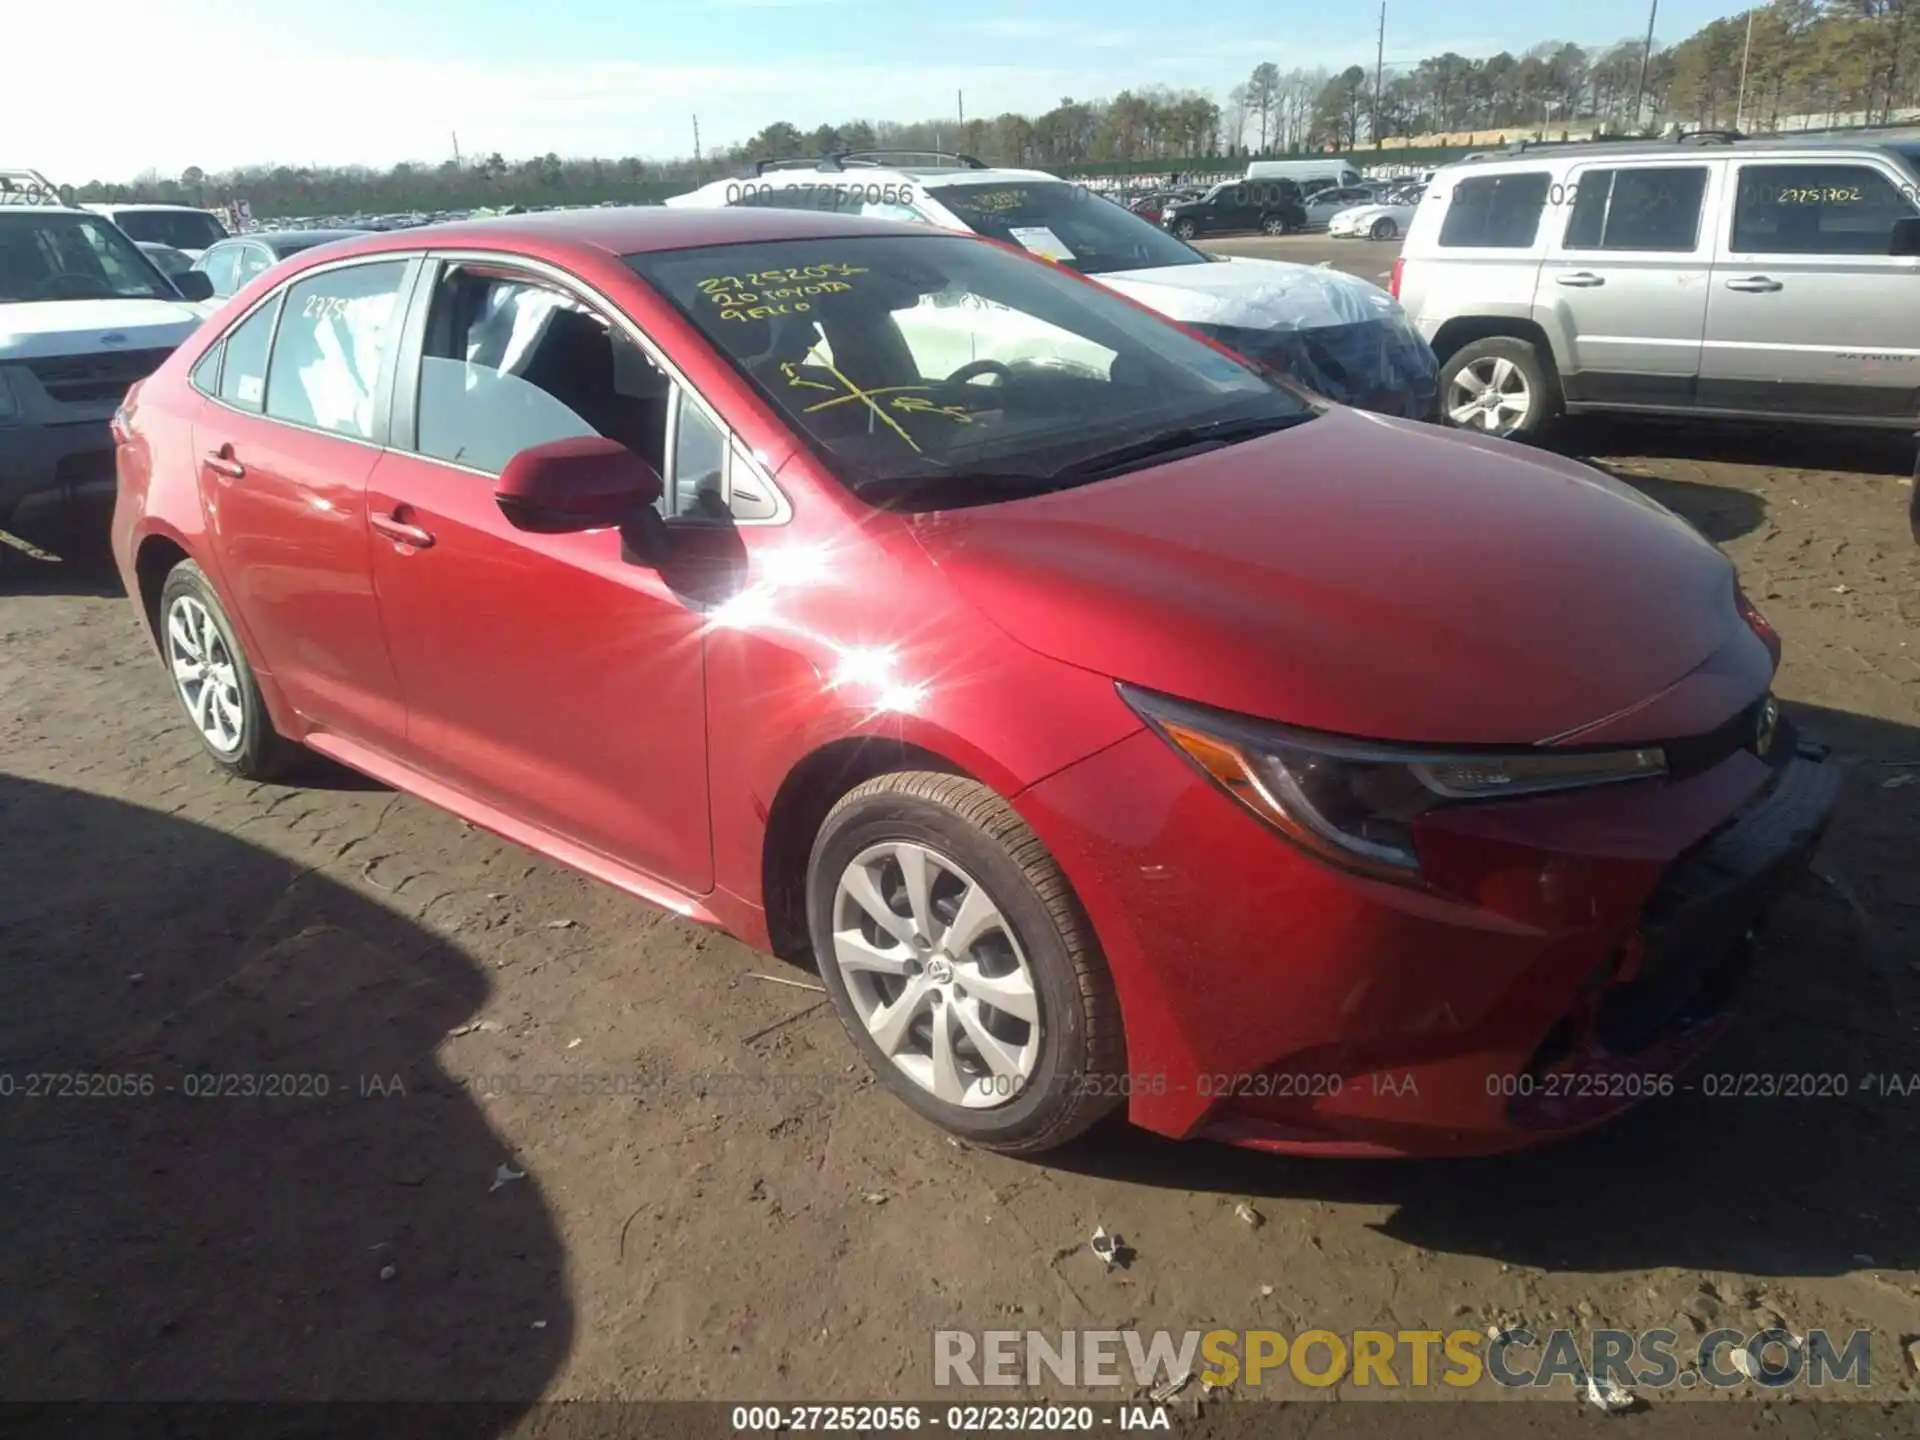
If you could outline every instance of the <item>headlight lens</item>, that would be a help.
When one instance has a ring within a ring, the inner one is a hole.
[[[1121,694],[1149,725],[1222,789],[1291,841],[1327,862],[1379,878],[1417,884],[1420,870],[1410,824],[1418,816],[1447,805],[1579,789],[1660,777],[1668,771],[1665,753],[1657,748],[1598,751],[1542,750],[1472,753],[1372,743],[1316,734],[1228,715],[1122,685]]]

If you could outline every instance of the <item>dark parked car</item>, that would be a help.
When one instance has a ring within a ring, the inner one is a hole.
[[[1256,230],[1276,236],[1305,230],[1309,220],[1300,187],[1288,179],[1271,180],[1235,180],[1218,185],[1196,200],[1172,204],[1164,209],[1161,223],[1182,240],[1209,233]]]
[[[205,272],[213,284],[213,298],[224,300],[242,288],[253,278],[288,256],[318,245],[364,233],[357,229],[320,230],[316,229],[256,233],[227,238],[209,247],[193,267]]]

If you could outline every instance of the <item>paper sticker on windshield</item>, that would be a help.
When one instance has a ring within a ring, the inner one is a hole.
[[[1009,227],[1008,233],[1018,243],[1031,252],[1052,261],[1071,261],[1075,255],[1047,226],[1032,227]]]

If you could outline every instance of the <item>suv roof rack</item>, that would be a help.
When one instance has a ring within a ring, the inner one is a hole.
[[[1731,129],[1704,129],[1692,131],[1682,131],[1672,136],[1673,144],[1730,144],[1746,140],[1750,137],[1740,131]]]
[[[57,187],[41,173],[30,169],[0,169],[0,204],[62,206],[66,204]]]
[[[822,160],[801,157],[785,158],[769,158],[758,159],[754,163],[754,175],[759,176],[770,170],[785,168],[817,168],[823,165]]]
[[[842,168],[850,160],[861,164],[872,165],[880,163],[880,157],[915,157],[930,158],[938,162],[954,162],[952,168],[983,169],[989,168],[982,160],[967,154],[934,150],[898,149],[871,149],[865,150],[836,152],[825,159],[833,164],[825,168]]]

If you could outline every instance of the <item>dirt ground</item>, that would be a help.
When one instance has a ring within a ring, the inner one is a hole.
[[[1904,525],[1911,446],[1838,436],[1585,424],[1559,439],[1681,511],[1733,554],[1788,649],[1780,690],[1802,727],[1831,742],[1849,774],[1843,808],[1811,879],[1780,908],[1741,1022],[1710,1069],[1849,1075],[1847,1098],[1771,1100],[1677,1095],[1579,1143],[1492,1162],[1393,1165],[1289,1161],[1107,1129],[1043,1165],[954,1146],[870,1085],[820,995],[771,981],[809,978],[356,777],[318,764],[299,788],[233,783],[203,762],[109,572],[85,558],[31,565],[0,594],[0,1307],[0,1395],[16,1398],[930,1398],[932,1332],[939,1328],[1628,1326],[1871,1329],[1875,1396],[1912,1393],[1905,1342],[1920,1332],[1920,1098],[1863,1093],[1865,1075],[1920,1076],[1920,784],[1920,671],[1920,555]],[[280,1077],[278,1095],[193,1095],[189,1072]],[[118,1093],[27,1095],[31,1076],[88,1071],[115,1078]],[[1109,1272],[1086,1244],[1096,1224],[1125,1236],[1134,1263]]]

